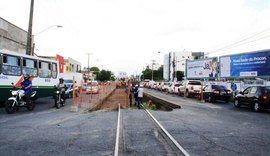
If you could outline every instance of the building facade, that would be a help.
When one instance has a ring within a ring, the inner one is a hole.
[[[197,52],[187,51],[183,50],[185,51],[168,52],[170,53],[164,55],[163,64],[164,62],[163,71],[163,76],[164,80],[171,81],[175,81],[174,78],[174,72],[181,71],[183,71],[185,74],[186,66],[186,60],[190,60],[199,59],[204,57],[204,53],[202,52]]]
[[[25,54],[26,54],[27,35],[27,31],[24,30],[9,22],[0,17],[0,49],[4,49],[20,53]]]

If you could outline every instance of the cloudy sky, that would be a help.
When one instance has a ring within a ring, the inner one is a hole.
[[[87,66],[87,57],[86,53],[91,53],[90,58],[90,66],[97,66],[115,72],[116,76],[119,71],[125,71],[130,74],[140,73],[145,65],[150,63],[153,59],[162,64],[163,55],[171,51],[183,51],[206,52],[211,56],[252,51],[264,49],[270,49],[270,0],[35,0],[33,31],[35,36],[36,52],[39,55],[52,55],[59,54],[65,57],[70,57],[82,62],[83,66]],[[28,31],[28,24],[30,5],[30,0],[0,0],[0,16],[5,19],[23,29]],[[41,32],[52,25],[62,25],[63,28],[52,27],[44,32]],[[163,52],[158,55],[158,51]]]

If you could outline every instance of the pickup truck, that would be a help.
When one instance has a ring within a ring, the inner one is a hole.
[[[201,91],[202,87],[201,89],[202,85],[201,87],[202,82],[198,80],[188,80],[182,83],[184,84],[182,85],[178,88],[178,93],[180,96],[185,94],[185,90],[186,92],[186,97],[190,97],[192,96],[201,94]]]

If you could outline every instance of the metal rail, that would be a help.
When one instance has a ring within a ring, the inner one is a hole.
[[[118,156],[119,150],[119,140],[120,126],[120,120],[121,114],[120,109],[121,111],[120,106],[120,104],[118,104],[118,118],[117,125],[116,138],[115,147],[114,156]]]
[[[190,156],[186,150],[172,137],[169,133],[158,121],[148,110],[143,107],[143,105],[141,105],[143,108],[148,114],[152,119],[158,126],[166,135],[173,143],[185,156]]]

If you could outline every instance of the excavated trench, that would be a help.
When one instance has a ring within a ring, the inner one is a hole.
[[[128,99],[124,88],[117,88],[109,95],[103,100],[96,104],[90,111],[106,110],[108,111],[117,109],[119,104],[120,104],[121,108],[125,108],[124,109],[129,107],[129,99]],[[173,109],[182,108],[178,105],[176,105],[158,97],[153,96],[149,94],[144,93],[144,100],[143,98],[144,103],[144,107],[149,108],[147,109],[166,111],[172,111]],[[132,107],[136,108],[134,105],[134,97],[132,100]]]

